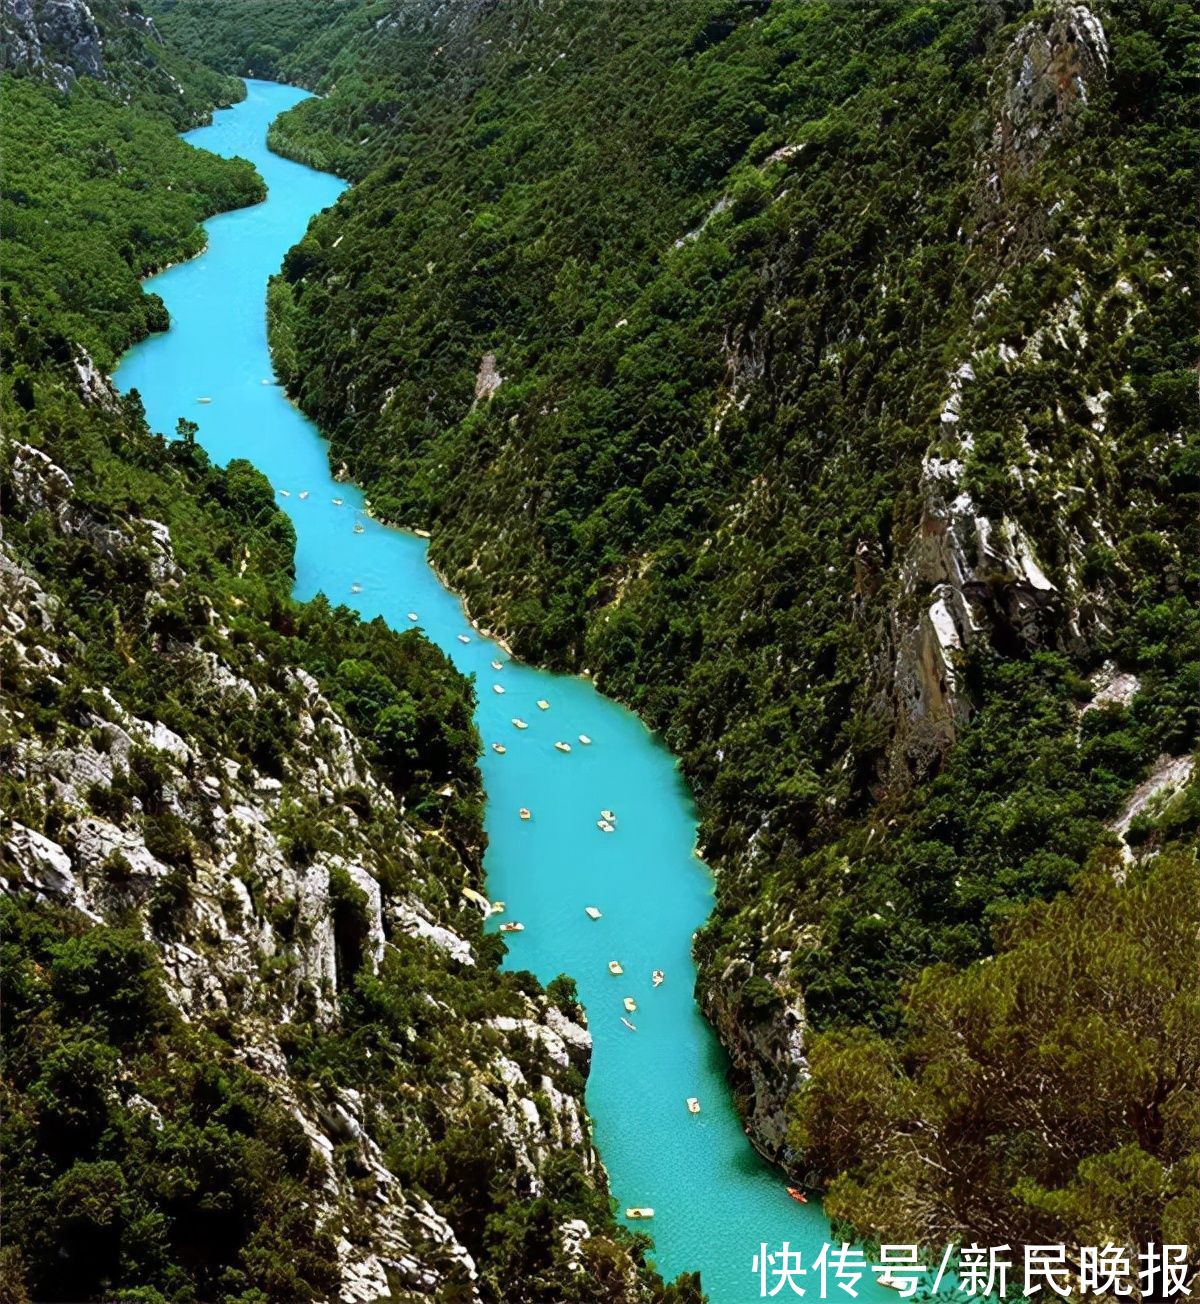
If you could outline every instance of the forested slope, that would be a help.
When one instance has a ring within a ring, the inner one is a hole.
[[[137,277],[202,248],[198,218],[262,196],[251,165],[196,152],[174,130],[233,87],[167,50],[134,6],[9,6],[2,17],[28,53],[1,81],[5,165],[0,477],[5,529],[0,555],[0,903],[4,997],[3,1148],[4,1233],[0,1293],[5,1300],[498,1300],[698,1300],[666,1290],[645,1267],[637,1241],[615,1227],[582,1096],[592,1046],[570,986],[498,969],[503,944],[482,932],[482,805],[471,685],[419,634],[363,624],[347,609],[291,601],[293,534],[265,479],[244,461],[214,469],[182,420],[175,441],[149,431],[136,393],[120,398],[103,374],[124,348],[166,318]],[[142,59],[172,72],[179,111],[167,112]]]
[[[932,1024],[980,1032],[959,1070],[999,1039],[1053,1042],[1017,993],[1050,928],[1095,927],[1098,957],[1124,928],[1096,883],[1129,877],[1135,912],[1175,913],[1181,939],[1195,930],[1194,879],[1198,493],[1194,291],[1197,19],[1190,6],[1152,0],[1120,5],[957,3],[433,4],[410,2],[331,7],[318,37],[279,38],[279,64],[328,93],[286,115],[272,143],[359,181],[291,254],[271,295],[273,343],[290,388],[385,516],[433,530],[432,557],[482,621],[538,661],[588,671],[665,733],[699,795],[704,848],[718,871],[717,911],[699,941],[702,1001],[734,1055],[752,1133],[764,1148],[839,1184],[835,1206],[868,1230],[1083,1236],[1086,1186],[1107,1163],[1164,1173],[1130,1242],[1170,1224],[1196,1165],[1194,1047],[1163,1077],[1135,1051],[1138,993],[1087,984],[1054,1033],[1071,1042],[1094,1014],[1138,1065],[1093,1086],[1104,1106],[1031,1123],[1040,1072],[1005,1094],[980,1085],[978,1116],[935,1093],[948,1051],[922,1032]],[[973,1188],[951,1164],[908,1169],[868,1139],[930,1134],[982,1157]],[[1196,991],[1184,942],[1163,952],[1162,999],[1147,1016],[1160,1041]],[[242,3],[179,2],[168,19],[183,35],[212,23],[233,68]],[[895,1093],[849,1089],[862,1065],[898,1086]],[[1044,926],[1037,905],[1076,884]],[[903,1085],[927,1062],[929,1095]],[[1153,936],[1130,942],[1141,963],[1154,955]]]

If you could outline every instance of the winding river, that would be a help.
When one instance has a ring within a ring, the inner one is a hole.
[[[635,1225],[653,1234],[655,1262],[665,1277],[697,1269],[713,1304],[735,1304],[760,1298],[760,1279],[751,1262],[763,1242],[773,1251],[785,1240],[810,1262],[829,1232],[822,1210],[790,1201],[780,1174],[761,1162],[744,1136],[725,1081],[725,1056],[693,1000],[692,935],[711,910],[711,876],[694,852],[696,814],[672,757],[631,713],[600,696],[586,680],[549,674],[519,664],[469,626],[458,598],[443,588],[429,567],[423,540],[367,518],[360,489],[333,481],[323,439],[274,382],[268,352],[264,305],[266,282],[317,212],[336,201],[343,182],[269,153],[265,137],[272,118],[307,96],[296,88],[250,80],[246,100],[185,137],[216,154],[248,157],[270,188],[264,203],[210,220],[206,253],[149,281],[170,310],[172,328],[130,350],[119,367],[117,384],[140,390],[152,428],[172,433],[180,415],[199,422],[199,440],[218,464],[245,457],[267,474],[297,532],[296,595],[303,600],[319,593],[400,629],[416,624],[477,682],[489,843],[486,865],[489,890],[525,928],[509,937],[509,966],[533,970],[544,982],[565,971],[574,977],[588,1013],[596,1050],[586,1097],[618,1207],[653,1206],[655,1219]],[[859,1297],[895,1298],[871,1281],[859,1282]],[[596,827],[602,808],[617,815],[612,834]],[[701,1113],[688,1112],[688,1097],[700,1100]],[[624,966],[621,977],[609,973],[612,959]],[[650,976],[658,968],[666,977],[656,988]]]

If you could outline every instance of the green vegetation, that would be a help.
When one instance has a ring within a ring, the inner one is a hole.
[[[1016,911],[1000,931],[995,960],[956,973],[947,967],[926,970],[910,992],[905,1033],[897,1043],[861,1032],[826,1035],[813,1048],[813,1082],[798,1098],[795,1142],[828,1172],[841,1174],[829,1189],[828,1210],[880,1242],[917,1237],[936,1248],[968,1226],[991,1244],[1009,1239],[1091,1245],[1195,1244],[1200,1230],[1200,1043],[1200,951],[1195,908],[1200,880],[1193,855],[1166,854],[1125,883],[1115,881],[1112,864],[1100,864],[1067,895]]]
[[[1048,88],[1037,141],[1023,139],[1013,42],[1054,28],[1056,5],[705,3],[512,5],[376,23],[376,6],[349,4],[329,14],[319,45],[281,9],[280,66],[328,93],[289,112],[271,132],[275,149],[359,181],[291,253],[271,292],[272,340],[281,374],[384,515],[433,529],[432,557],[482,618],[533,660],[592,671],[602,688],[635,706],[680,756],[701,802],[703,844],[719,870],[717,911],[699,942],[702,991],[744,1023],[773,1017],[787,992],[803,990],[810,1023],[900,1056],[914,1015],[904,992],[930,964],[959,966],[964,991],[1029,899],[1054,899],[1117,844],[1109,825],[1160,753],[1185,754],[1196,744],[1198,494],[1193,281],[1196,14],[1169,0],[1096,7],[1108,38],[1103,52],[1067,47],[1087,102]],[[942,459],[971,513],[956,538],[977,633],[952,661],[954,723],[904,685],[922,666],[913,642],[936,595],[928,550],[947,520],[931,458]],[[231,68],[245,5],[178,0],[164,19],[192,48],[214,20]],[[1165,825],[1134,822],[1128,836],[1144,855],[1196,835],[1195,783]],[[1138,678],[1133,700],[1082,713],[1101,662]],[[740,992],[711,988],[732,956],[790,956],[782,972],[754,972]],[[817,1095],[841,1078],[833,1040],[813,1048]],[[830,1180],[849,1162],[800,1132],[811,1165]],[[1026,547],[1054,588],[1037,590],[1018,560]],[[476,391],[487,354],[504,380],[488,397]],[[1012,1237],[1031,1225],[1012,1202],[999,1202]],[[839,1205],[874,1228],[868,1198]],[[1012,1116],[997,1114],[997,1146],[1012,1138]],[[982,1227],[959,1205],[946,1226]],[[1084,911],[1089,887],[1053,908]]]
[[[86,347],[102,369],[110,370],[127,345],[168,323],[161,299],[140,291],[139,279],[173,262],[200,253],[205,239],[197,223],[219,211],[258,202],[266,193],[256,171],[243,160],[225,160],[183,144],[170,122],[150,113],[130,113],[113,92],[88,77],[66,96],[30,78],[4,77],[0,82],[0,109],[5,123],[5,177],[0,232],[5,243],[4,281],[6,329],[18,332],[11,347],[20,358],[26,351],[25,340],[45,341],[51,330]]]

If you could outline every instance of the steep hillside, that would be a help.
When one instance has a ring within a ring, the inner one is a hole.
[[[645,1267],[639,1242],[616,1227],[582,1096],[592,1044],[570,984],[499,971],[502,943],[483,935],[481,796],[471,687],[421,635],[362,624],[348,610],[291,601],[293,534],[266,481],[245,462],[214,469],[181,419],[173,442],[148,431],[138,396],[118,397],[103,373],[129,342],[164,324],[161,304],[139,290],[139,274],[200,250],[199,217],[262,194],[252,168],[189,150],[112,25],[121,15],[102,6],[8,4],[3,21],[39,35],[22,73],[1,79],[5,154],[0,589],[0,904],[5,1005],[2,1144],[5,1223],[0,1289],[5,1299],[401,1300],[698,1300],[694,1286],[666,1290]],[[180,103],[203,106],[208,72],[180,88]],[[155,68],[190,66],[163,50]]]

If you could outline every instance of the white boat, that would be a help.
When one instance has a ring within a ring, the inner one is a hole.
[[[536,703],[539,709],[544,711],[549,709],[550,703],[544,699],[539,699]]]
[[[522,807],[519,811],[519,816],[522,821],[527,821],[531,819],[531,813],[529,809]]]
[[[495,742],[491,745],[494,753],[502,755],[506,754],[506,748],[502,743]]]
[[[652,973],[652,982],[655,987],[660,986],[664,980],[665,976],[664,971],[656,969]]]
[[[270,385],[274,382],[269,378],[262,378],[259,384],[266,385]]]
[[[409,611],[407,614],[409,621],[418,621],[418,613]]]
[[[500,925],[499,931],[503,933],[515,933],[524,931],[524,924],[518,921],[510,921]]]
[[[503,668],[503,663],[496,660],[491,660],[491,668],[495,671],[500,672]]]
[[[604,820],[612,823],[616,821],[616,815],[613,811],[606,809],[600,810],[600,817]]]
[[[623,999],[623,1006],[628,1013],[634,1013],[637,1009],[636,1001],[631,997],[628,996]]]
[[[299,499],[304,500],[308,499],[310,495],[310,491],[304,490],[306,491],[300,491],[298,495]]]
[[[213,401],[211,397],[206,396],[197,398],[196,402],[199,404],[209,404]]]
[[[877,1273],[877,1280],[880,1285],[899,1291],[904,1289],[907,1283],[905,1279],[896,1276],[885,1270],[879,1270]]]
[[[470,641],[470,637],[464,634],[461,634],[457,636],[459,642],[463,644],[469,644],[471,640]]]
[[[628,1019],[622,1016],[621,1021],[630,1031],[636,1032],[637,1030],[635,1025]]]
[[[611,833],[615,831],[614,826],[607,821],[602,819],[597,821],[597,826],[603,833]]]
[[[523,730],[529,728],[526,722],[519,718],[513,718],[511,722],[516,729]]]
[[[608,963],[608,969],[610,973],[615,976],[619,976],[623,974],[623,968],[619,961],[613,960]]]
[[[585,746],[590,745],[592,740],[585,734],[581,734],[577,736],[580,744]]]
[[[585,906],[585,912],[590,919],[597,920],[602,917],[601,911],[597,908],[593,906]]]
[[[698,1098],[691,1097],[686,1100],[687,1107],[690,1113],[695,1115],[701,1113],[701,1106]]]
[[[341,507],[345,501],[340,497],[336,497],[331,500],[333,505],[336,507]]]
[[[490,903],[489,909],[492,914],[503,914],[506,909],[506,903],[502,900],[497,900]]]
[[[361,584],[356,583],[351,585],[350,592],[353,594],[358,594],[362,592],[362,588]]]
[[[353,527],[353,533],[360,534],[364,533],[365,529],[364,525],[360,522],[356,522]]]
[[[281,496],[286,498],[291,496],[289,491],[281,488],[277,489],[277,493]]]
[[[654,1217],[654,1209],[650,1207],[628,1207],[625,1212],[626,1219],[637,1220],[650,1219]]]
[[[555,741],[554,745],[555,749],[564,753],[569,753],[571,749],[570,745],[564,741]]]
[[[493,684],[493,692],[500,695],[504,694],[506,690],[502,685],[498,684]]]

